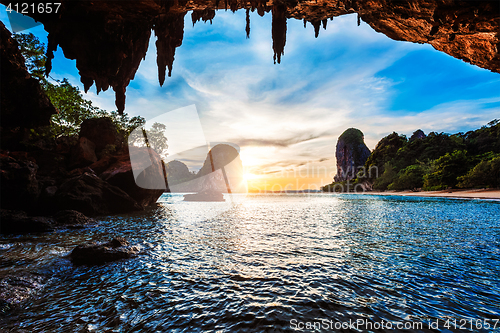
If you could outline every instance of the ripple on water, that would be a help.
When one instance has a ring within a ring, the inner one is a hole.
[[[499,203],[436,199],[345,195],[279,196],[252,196],[207,219],[201,208],[191,204],[189,216],[174,210],[176,196],[164,195],[158,208],[142,213],[102,218],[99,226],[84,230],[67,231],[30,237],[0,240],[0,274],[9,274],[21,270],[49,270],[55,275],[40,297],[27,302],[25,311],[16,315],[16,320],[0,319],[2,325],[8,329],[53,332],[90,331],[249,331],[291,330],[290,320],[309,321],[325,319],[335,322],[362,319],[373,321],[425,321],[438,318],[500,318],[500,230],[498,226]],[[141,247],[141,254],[133,259],[96,267],[72,267],[65,256],[76,244],[91,240],[106,240],[112,235],[121,235]]]

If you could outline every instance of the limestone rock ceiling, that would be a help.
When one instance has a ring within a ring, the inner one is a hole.
[[[215,18],[217,10],[235,10],[243,9],[255,11],[262,16],[269,12],[272,17],[272,30],[274,61],[280,63],[286,41],[286,19],[301,19],[314,25],[316,37],[322,27],[327,28],[327,19],[351,13],[357,13],[358,21],[363,20],[375,30],[397,40],[431,44],[436,49],[480,67],[500,73],[499,37],[500,25],[500,1],[416,0],[410,1],[376,0],[295,0],[291,1],[277,0],[188,0],[92,1],[81,0],[77,1],[61,0],[62,6],[57,14],[33,14],[33,18],[43,23],[48,34],[48,59],[52,58],[53,52],[59,45],[68,59],[75,59],[86,92],[94,83],[98,92],[112,87],[116,95],[116,105],[119,112],[123,112],[125,105],[125,92],[129,82],[133,79],[141,61],[145,57],[151,32],[158,38],[156,43],[159,84],[163,84],[166,76],[171,74],[176,48],[182,44],[185,15],[190,12],[193,24],[200,20],[211,21]],[[248,13],[246,31],[250,35],[250,24]],[[51,68],[49,60],[46,72]],[[9,1],[0,0],[5,4]]]

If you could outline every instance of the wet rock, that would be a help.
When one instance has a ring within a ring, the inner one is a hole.
[[[157,200],[167,188],[165,180],[164,170],[161,158],[154,150],[145,148],[132,147],[119,155],[114,155],[115,162],[99,175],[100,178],[119,188],[131,196],[140,206],[145,207],[156,203]],[[132,166],[131,159],[134,161],[135,175]]]
[[[46,276],[34,274],[25,273],[17,276],[7,276],[0,279],[0,315],[5,314],[17,307],[24,301],[31,297],[38,291],[42,289],[46,280]]]
[[[1,209],[0,234],[22,234],[31,233],[53,231],[53,220],[49,218],[41,217],[32,217],[28,216],[24,211],[19,211]]]
[[[29,160],[18,160],[6,154],[0,154],[0,181],[1,185],[0,189],[2,201],[2,208],[11,209],[21,209],[24,207],[32,207],[36,202],[39,195],[39,188],[36,176],[38,167],[37,164]]]
[[[135,247],[131,247],[125,239],[121,237],[115,237],[109,242],[101,244],[95,242],[79,245],[70,253],[70,258],[74,265],[100,265],[105,263],[129,258],[138,253],[138,249]]]
[[[103,215],[113,213],[121,213],[142,210],[142,208],[137,202],[121,189],[106,182],[101,179],[94,174],[88,172],[68,180],[60,186],[55,196],[56,204],[60,210],[76,210],[86,215]]]
[[[73,147],[70,162],[70,168],[78,168],[87,166],[97,161],[97,157],[95,151],[96,145],[91,141],[85,137],[81,136],[76,146]]]
[[[64,226],[71,228],[81,228],[89,225],[95,223],[94,219],[90,218],[79,212],[74,210],[64,210],[60,211],[54,215],[54,218],[57,224],[57,225]]]

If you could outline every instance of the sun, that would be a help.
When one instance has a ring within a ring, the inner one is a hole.
[[[250,181],[255,180],[260,178],[260,176],[249,172],[245,172],[243,175],[244,180],[246,181]]]

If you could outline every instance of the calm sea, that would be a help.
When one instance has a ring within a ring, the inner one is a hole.
[[[43,291],[20,311],[0,319],[0,331],[53,332],[186,332],[209,331],[223,332],[336,331],[387,331],[387,327],[399,331],[434,331],[437,322],[439,331],[500,331],[500,203],[490,201],[384,196],[320,194],[308,195],[253,195],[239,197],[236,204],[181,202],[182,196],[166,194],[160,198],[158,207],[138,214],[99,218],[99,225],[88,229],[25,237],[0,238],[0,275],[23,271],[38,272],[52,276]],[[123,236],[142,250],[136,258],[96,267],[73,267],[65,257],[74,246],[88,240],[107,241],[113,235]]]

